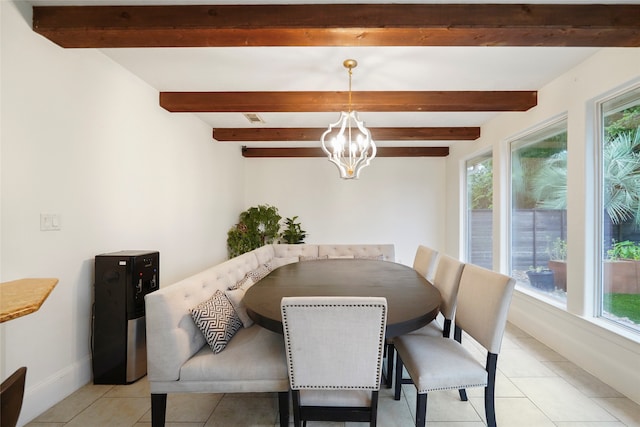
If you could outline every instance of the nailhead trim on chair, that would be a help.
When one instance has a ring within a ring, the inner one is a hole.
[[[290,381],[293,389],[305,389],[309,388],[318,389],[346,389],[351,390],[355,389],[372,390],[377,390],[377,387],[347,386],[319,386],[299,385],[293,386],[295,379],[292,374]],[[312,304],[310,305],[292,304],[287,307],[332,307],[336,306],[343,307],[378,307],[382,308],[384,314],[383,318],[386,318],[386,308],[384,305],[372,304],[341,304],[337,305],[329,304]],[[382,374],[382,362],[380,357],[378,357],[378,368],[376,376],[376,383],[380,385]],[[379,346],[383,347],[385,342],[385,328],[383,323],[380,328],[379,342]],[[287,348],[290,344],[290,338],[287,332],[285,332],[284,337]],[[286,309],[283,312],[283,324],[287,322]],[[289,372],[293,372],[291,364],[289,362]]]
[[[451,387],[433,388],[418,390],[417,393],[419,394],[423,394],[435,391],[450,390],[457,390],[461,388],[465,388],[463,389],[469,388],[482,387],[486,387],[488,383],[481,383],[479,384],[470,384],[459,387]]]

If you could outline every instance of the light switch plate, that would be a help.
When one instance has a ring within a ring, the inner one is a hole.
[[[59,214],[48,214],[40,213],[40,231],[57,231],[61,230],[61,219]]]

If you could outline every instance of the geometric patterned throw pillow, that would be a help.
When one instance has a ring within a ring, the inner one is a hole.
[[[216,354],[223,350],[234,335],[243,325],[230,302],[223,292],[217,290],[211,298],[199,304],[190,310],[191,315],[195,323],[201,331],[212,350]]]

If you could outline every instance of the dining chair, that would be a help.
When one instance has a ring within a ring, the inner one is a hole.
[[[494,392],[497,362],[515,282],[513,278],[491,271],[475,265],[467,264],[464,268],[460,282],[455,319],[454,339],[407,334],[394,339],[397,355],[396,373],[401,371],[404,365],[413,381],[417,391],[416,412],[416,427],[425,427],[428,392],[451,389],[464,389],[474,387],[484,387],[484,400],[486,420],[489,427],[496,427]],[[487,351],[486,366],[478,361],[461,343],[461,339],[463,331],[476,340]]]
[[[439,257],[438,265],[433,284],[439,291],[441,295],[440,312],[443,318],[442,325],[436,318],[424,327],[409,333],[415,335],[450,338],[451,332],[451,326],[455,311],[458,291],[462,274],[466,264],[455,258],[442,253]],[[411,379],[404,378],[400,375],[396,374],[395,393],[395,399],[399,401],[402,384],[413,384]],[[466,400],[466,393],[461,389],[460,394],[462,400]],[[391,349],[393,351],[393,343]]]
[[[423,245],[419,245],[414,258],[413,267],[415,270],[428,280],[432,281],[435,275],[439,252],[436,250]]]
[[[435,274],[439,251],[423,245],[419,245],[416,251],[413,263],[413,269],[432,283]],[[385,354],[386,362],[386,372],[384,372],[385,384],[387,388],[392,388],[394,360],[395,354],[392,339],[387,339],[386,342]]]
[[[23,401],[25,383],[27,368],[22,366],[0,384],[0,427],[15,427],[18,421]]]
[[[281,311],[290,386],[292,392],[294,424],[299,427],[301,420],[306,427],[306,421],[336,421],[369,422],[370,426],[376,426],[377,418],[378,395],[382,376],[382,358],[387,317],[387,300],[380,297],[283,297],[281,303]]]

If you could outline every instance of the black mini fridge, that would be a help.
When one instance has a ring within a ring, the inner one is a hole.
[[[107,253],[95,256],[95,273],[92,339],[93,384],[126,384],[134,382],[145,375],[147,370],[145,309],[144,296],[158,289],[159,285],[159,252],[155,251],[128,250],[119,252]]]

